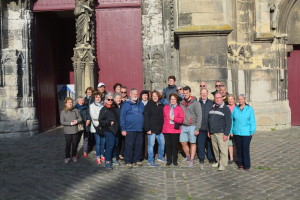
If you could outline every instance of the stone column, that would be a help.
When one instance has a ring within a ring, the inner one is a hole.
[[[94,19],[94,0],[77,0],[75,9],[74,13],[76,17],[76,44],[74,50],[74,55],[72,59],[74,68],[75,84],[75,93],[76,97],[83,96],[86,88],[91,86],[94,87],[95,83],[94,74],[95,57],[96,59],[95,53],[94,36],[95,30],[93,21]]]
[[[5,137],[6,133],[10,135],[31,135],[38,132],[38,124],[34,99],[33,71],[31,54],[32,54],[32,30],[33,17],[32,12],[29,7],[29,0],[16,2],[14,1],[0,1],[1,23],[1,54],[0,81],[0,137]]]
[[[162,89],[166,87],[167,77],[171,75],[175,75],[177,79],[179,77],[178,62],[178,55],[176,50],[174,46],[175,43],[174,38],[174,27],[178,25],[176,23],[175,4],[176,0],[143,0],[142,17],[142,25],[143,47],[143,56],[144,78],[144,87],[147,89]]]

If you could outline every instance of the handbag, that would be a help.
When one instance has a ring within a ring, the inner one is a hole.
[[[85,130],[83,125],[84,124],[80,123],[77,125],[78,131],[79,132],[83,132]]]
[[[105,136],[104,131],[103,132],[101,125],[100,127],[100,123],[97,127],[92,123],[94,128],[96,132],[96,134],[100,135],[101,136]]]
[[[176,123],[174,123],[174,129],[175,129],[179,130],[182,124]]]
[[[77,126],[77,130],[78,134],[79,132],[83,132],[85,129],[83,123],[78,123]],[[78,118],[77,114],[75,111],[76,117],[77,118]]]

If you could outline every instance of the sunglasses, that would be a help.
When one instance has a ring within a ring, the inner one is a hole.
[[[128,93],[126,92],[120,92],[123,93]]]
[[[200,85],[200,87],[206,87],[206,85]]]
[[[178,89],[177,90],[177,91],[182,90],[182,88]]]
[[[215,85],[215,87],[220,87],[224,85],[222,85]]]
[[[113,101],[113,99],[107,99],[107,101]]]

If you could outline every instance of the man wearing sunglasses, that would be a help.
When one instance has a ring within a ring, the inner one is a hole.
[[[201,83],[200,81],[200,90],[208,87],[206,87],[206,82],[202,81]]]
[[[126,101],[128,99],[127,92],[127,87],[126,86],[122,86],[121,88],[121,92],[122,102]]]
[[[215,95],[219,90],[221,86],[223,86],[222,82],[218,80],[216,81],[215,82],[215,88],[216,90],[211,93],[214,97]]]
[[[178,102],[178,106],[180,103],[184,98],[183,91],[183,87],[179,86],[177,86],[177,92],[179,97]]]

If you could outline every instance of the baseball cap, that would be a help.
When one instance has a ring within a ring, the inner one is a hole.
[[[106,85],[102,82],[100,82],[97,87],[99,87],[97,88],[101,87]]]

